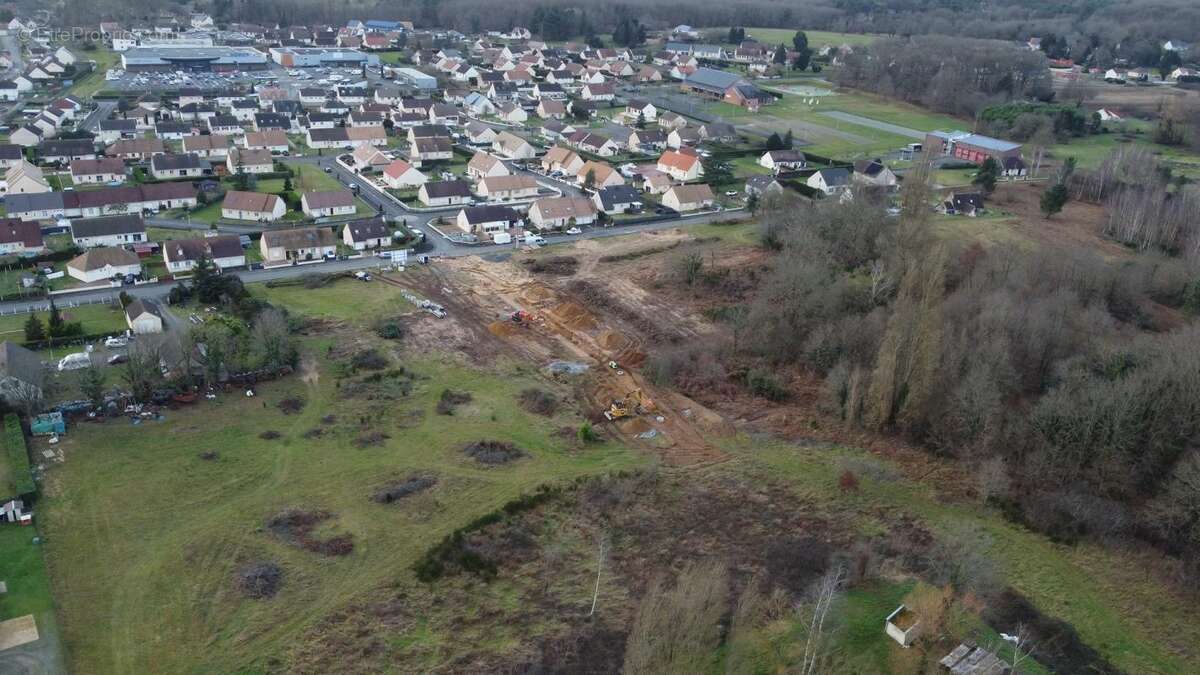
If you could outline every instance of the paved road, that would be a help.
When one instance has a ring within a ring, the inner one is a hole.
[[[687,225],[721,221],[742,215],[741,210],[703,214],[647,223],[603,228],[590,228],[578,235],[553,234],[548,237],[548,247],[580,240],[603,238],[637,233],[671,229]],[[376,268],[389,263],[384,260],[370,256],[362,258],[256,270],[241,270],[234,272],[246,283],[292,278],[309,274],[323,274]],[[65,307],[74,303],[85,304],[115,298],[122,289],[135,298],[162,299],[170,292],[170,283],[107,289],[56,296],[56,304]],[[510,253],[516,250],[518,246],[489,244],[471,246],[455,245],[438,238],[444,246],[426,252],[432,256],[447,257],[485,256]],[[12,301],[0,303],[0,314],[48,309],[49,300],[40,299],[31,301]],[[203,224],[193,229],[208,229]]]
[[[861,126],[872,128],[889,133],[919,140],[924,140],[926,133],[917,130],[841,111],[823,111],[819,114],[835,119]]]
[[[114,101],[102,101],[96,101],[97,107],[93,112],[88,115],[78,127],[80,130],[95,131],[98,127],[100,121],[107,119],[116,107],[117,103]]]

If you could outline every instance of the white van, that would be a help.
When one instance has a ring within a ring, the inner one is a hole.
[[[546,244],[546,240],[542,236],[532,233],[526,233],[524,239],[525,245],[535,245],[540,246]]]
[[[74,370],[89,367],[91,363],[90,355],[86,353],[74,353],[66,356],[59,361],[57,368],[60,371]]]
[[[512,235],[507,232],[497,232],[492,235],[493,242],[496,244],[512,244]]]

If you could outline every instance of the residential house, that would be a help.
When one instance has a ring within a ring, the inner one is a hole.
[[[96,135],[96,140],[107,145],[118,140],[132,138],[136,136],[138,131],[135,120],[125,119],[109,119],[105,120],[101,120],[98,124]]]
[[[146,161],[155,155],[165,153],[165,147],[162,140],[155,138],[135,138],[137,139],[120,140],[115,142],[107,147],[106,152],[108,156],[121,158],[126,161]]]
[[[207,123],[210,133],[216,135],[225,135],[230,136],[237,135],[241,135],[246,132],[237,118],[231,115],[216,115],[208,119]]]
[[[335,255],[337,246],[337,239],[328,227],[312,227],[281,230],[269,230],[264,232],[260,240],[260,250],[265,262],[281,262],[291,260],[313,260]]]
[[[659,158],[655,168],[678,181],[690,181],[698,179],[703,173],[703,167],[700,158],[696,155],[675,151],[664,152]]]
[[[419,166],[426,162],[439,161],[449,161],[453,159],[453,148],[450,138],[437,136],[435,137],[421,137],[415,138],[410,141],[409,157],[412,162]]]
[[[745,192],[748,196],[753,195],[760,198],[769,194],[781,194],[784,188],[773,175],[755,175],[747,178],[745,182]]]
[[[583,100],[590,101],[612,101],[615,97],[615,89],[611,83],[606,82],[598,84],[586,84],[583,88],[580,95]]]
[[[66,139],[68,140],[45,141],[38,145],[38,155],[45,164],[54,164],[67,165],[72,161],[78,159],[94,159],[99,156],[92,141],[88,139]]]
[[[495,140],[497,133],[492,127],[477,121],[471,121],[466,128],[466,134],[468,142],[472,145],[489,145]]]
[[[138,255],[122,247],[100,247],[91,249],[67,262],[66,269],[68,275],[85,283],[92,283],[117,277],[122,278],[128,275],[138,275],[142,272]]]
[[[225,163],[228,173],[234,175],[239,173],[252,174],[261,174],[274,172],[274,161],[269,150],[265,149],[245,149],[237,147],[233,147],[228,150]]]
[[[493,152],[510,159],[530,159],[536,156],[536,149],[526,139],[506,131],[499,132],[492,144]]]
[[[530,207],[528,212],[530,223],[540,230],[559,229],[574,226],[591,224],[596,220],[597,210],[591,201],[583,197],[563,196],[565,197],[547,197],[536,200]]]
[[[371,172],[384,168],[392,162],[392,159],[376,148],[368,145],[364,145],[355,149],[352,155],[352,162],[356,171],[363,172]]]
[[[195,123],[191,122],[167,121],[156,122],[154,126],[155,137],[161,140],[182,140],[192,136],[197,135],[198,131]]]
[[[456,216],[456,225],[465,232],[473,234],[482,234],[493,236],[499,232],[504,232],[523,221],[520,214],[509,206],[488,205],[484,206],[462,208]]]
[[[580,167],[576,174],[577,183],[588,189],[599,189],[612,186],[623,185],[625,181],[621,174],[610,165],[606,163],[589,160]]]
[[[626,118],[635,122],[640,121],[644,123],[651,123],[656,121],[658,116],[658,108],[651,103],[647,101],[639,99],[631,99],[626,106],[624,113]]]
[[[567,148],[559,146],[553,146],[541,157],[541,165],[544,172],[559,172],[569,176],[576,175],[585,162],[575,152]]]
[[[715,201],[715,197],[710,187],[706,184],[698,184],[674,185],[662,195],[662,205],[681,213],[693,211],[711,207]]]
[[[26,161],[22,161],[5,172],[4,186],[6,194],[32,194],[48,192],[52,189],[44,176],[42,170],[38,167]]]
[[[283,217],[286,212],[286,206],[281,198],[277,195],[254,192],[230,190],[226,194],[222,204],[222,217],[229,219],[265,222],[273,222]]]
[[[393,245],[393,231],[388,228],[387,224],[382,217],[349,221],[342,228],[342,240],[344,244],[358,251],[387,247]]]
[[[643,205],[640,193],[632,186],[621,184],[596,190],[591,198],[593,203],[600,211],[610,215],[633,212],[641,209]]]
[[[418,191],[418,200],[426,206],[447,206],[465,204],[472,200],[471,186],[468,182],[457,180],[446,181],[428,182],[422,184]]]
[[[807,179],[806,183],[809,187],[820,191],[826,195],[833,195],[848,191],[851,186],[851,174],[846,168],[827,168],[819,170]]]
[[[952,192],[944,198],[938,207],[939,212],[949,215],[960,215],[972,217],[982,214],[985,210],[983,196],[978,192]]]
[[[777,174],[781,172],[801,170],[807,166],[806,157],[802,152],[794,150],[785,149],[781,150],[766,151],[758,160],[758,165]]]
[[[15,144],[0,144],[0,169],[8,169],[25,160],[24,159],[23,147]]]
[[[218,136],[207,135],[203,136],[189,136],[184,139],[184,151],[204,158],[206,160],[215,160],[222,163],[229,155],[229,148],[233,148],[233,138],[226,136]]]
[[[667,137],[667,145],[672,148],[678,149],[699,144],[701,140],[698,129],[690,127],[678,127],[671,130]]]
[[[467,172],[470,177],[478,180],[484,177],[509,175],[511,172],[504,162],[495,156],[485,152],[477,151],[467,165]]]
[[[126,178],[126,168],[124,162],[117,158],[103,158],[99,159],[73,160],[70,165],[72,181],[76,184],[96,184],[118,182],[123,182]]]
[[[151,334],[162,333],[164,326],[163,311],[155,301],[147,299],[135,299],[125,307],[126,320],[130,330],[136,334]]]
[[[315,218],[354,214],[357,209],[354,196],[349,190],[337,190],[333,191],[326,191],[306,192],[302,194],[301,201],[302,210],[305,215]]]
[[[212,173],[212,169],[208,160],[200,158],[197,154],[185,153],[187,154],[163,154],[153,156],[151,160],[151,173],[157,180],[168,180],[182,178],[196,178]]]
[[[168,271],[172,274],[189,273],[203,257],[211,260],[217,268],[223,270],[246,266],[246,256],[238,235],[216,235],[184,239],[173,239],[162,242],[163,259]]]
[[[482,177],[475,188],[478,195],[490,201],[506,201],[524,199],[537,196],[539,189],[538,183],[533,177],[525,174]]]
[[[568,136],[566,141],[583,151],[602,157],[612,157],[620,152],[621,146],[607,136],[582,130]]]
[[[628,147],[630,151],[639,152],[648,152],[664,150],[667,146],[667,135],[663,130],[654,128],[648,128],[646,129],[635,129],[630,135],[628,142]]]
[[[39,223],[32,221],[24,221],[13,218],[2,218],[0,222],[0,255],[35,255],[45,250],[43,237]]]
[[[497,108],[496,115],[502,121],[514,124],[522,124],[528,120],[528,115],[522,107],[510,102],[501,103]]]
[[[856,183],[867,186],[886,188],[890,190],[897,188],[898,184],[898,179],[895,173],[883,163],[880,158],[866,160],[858,160],[854,162],[852,180]]]
[[[280,154],[289,151],[289,142],[285,131],[274,129],[269,130],[249,132],[245,134],[241,141],[242,147],[249,149],[264,149],[273,154]]]
[[[5,341],[0,344],[0,398],[12,409],[20,409],[31,400],[42,400],[46,369],[40,356],[34,352],[9,341]]]
[[[73,243],[81,248],[88,249],[98,247],[118,247],[129,244],[146,242],[146,233],[144,221],[140,215],[116,215],[100,217],[75,219],[71,223],[71,231]]]
[[[381,178],[385,185],[390,188],[400,190],[417,187],[427,182],[428,178],[405,160],[396,159],[383,169]]]
[[[560,120],[565,118],[567,114],[566,104],[560,100],[545,98],[539,100],[536,110],[537,115],[544,119],[553,119]]]

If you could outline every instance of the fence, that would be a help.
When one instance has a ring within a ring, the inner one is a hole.
[[[119,301],[119,294],[113,294],[105,297],[87,298],[62,302],[55,301],[55,306],[62,310],[88,305],[105,304],[112,304]],[[50,302],[47,300],[44,305],[31,305],[24,307],[12,308],[0,306],[0,316],[8,316],[38,312],[46,312],[50,311]]]

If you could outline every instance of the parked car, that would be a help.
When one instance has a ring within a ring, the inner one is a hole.
[[[582,230],[577,227],[572,227],[566,230],[566,234],[575,235],[581,234]]]
[[[107,359],[107,364],[111,366],[112,365],[117,365],[129,362],[129,356],[125,354],[114,354]]]
[[[121,336],[108,337],[104,342],[104,346],[108,348],[120,348],[128,346],[128,338]]]

